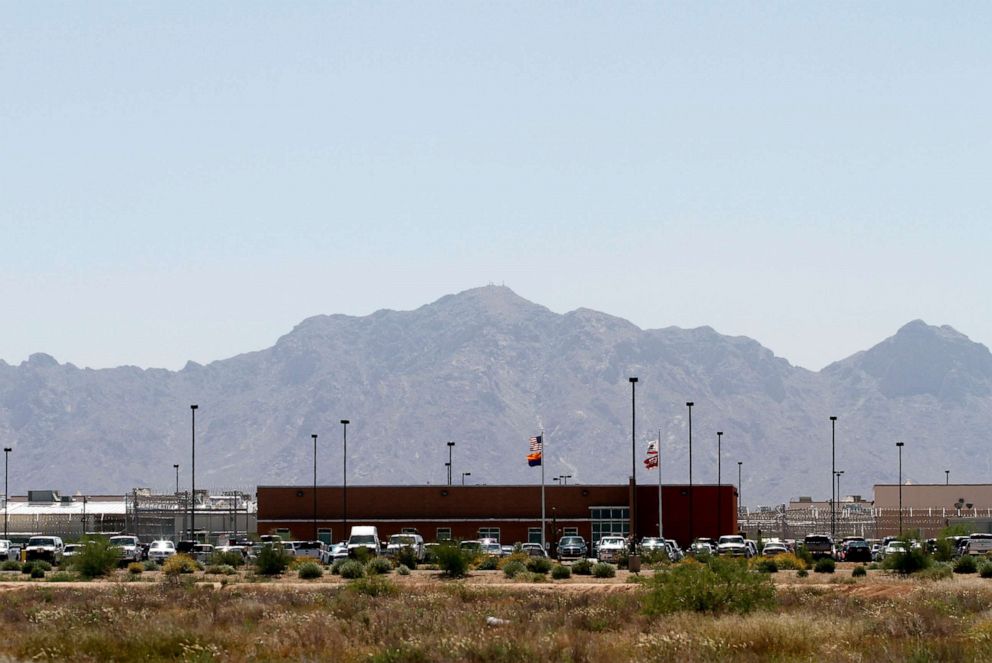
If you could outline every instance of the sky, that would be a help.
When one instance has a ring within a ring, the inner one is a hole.
[[[413,309],[447,294],[493,282],[560,313],[586,306],[628,319],[643,328],[711,326],[723,334],[750,336],[793,363],[814,370],[875,344],[914,318],[952,326],[977,341],[992,345],[990,150],[992,139],[992,5],[984,3],[847,2],[809,3],[260,2],[195,3],[0,3],[0,358],[13,365],[40,351],[80,366],[183,367],[267,347],[308,316],[329,313],[365,315],[381,308]]]

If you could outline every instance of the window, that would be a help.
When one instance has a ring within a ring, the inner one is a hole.
[[[579,531],[577,527],[565,527],[563,530],[563,536],[579,536]]]
[[[274,528],[274,534],[284,540],[290,540],[290,532],[289,528]]]
[[[328,544],[333,543],[332,529],[328,528],[320,528],[317,530],[318,536],[318,540],[324,543]]]
[[[498,541],[500,540],[500,528],[479,528],[478,533],[478,538],[483,539],[488,538],[494,539]]]
[[[451,528],[437,528],[436,533],[436,541],[447,541],[452,539]]]
[[[542,543],[541,536],[541,527],[532,527],[528,529],[528,543]]]
[[[629,507],[591,507],[590,512],[592,523],[592,541],[595,542],[604,536],[611,535],[627,536],[629,532]]]

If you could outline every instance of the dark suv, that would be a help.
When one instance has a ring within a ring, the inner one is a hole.
[[[580,559],[588,557],[588,547],[582,536],[565,536],[560,539],[557,546],[558,558],[561,561],[568,559]]]

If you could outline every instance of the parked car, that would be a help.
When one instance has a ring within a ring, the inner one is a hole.
[[[717,544],[717,554],[727,556],[742,557],[747,558],[751,556],[750,552],[743,536],[737,535],[726,535],[719,537]]]
[[[354,557],[359,549],[364,549],[374,556],[378,556],[381,551],[381,546],[377,528],[374,526],[353,526],[347,543],[348,552],[350,557]]]
[[[293,556],[298,557],[307,557],[319,560],[324,546],[323,542],[319,541],[292,541],[288,543],[294,551]]]
[[[224,553],[235,553],[241,555],[243,560],[246,562],[249,556],[248,549],[250,546],[239,544],[234,544],[232,545],[222,545],[215,547],[215,552]]]
[[[110,537],[109,542],[110,546],[118,549],[118,554],[121,560],[128,562],[137,562],[141,561],[143,552],[138,537],[129,535],[120,535]]]
[[[77,544],[65,544],[63,551],[63,561],[67,558],[71,558],[80,554],[84,548],[85,544],[75,543]]]
[[[904,541],[897,540],[891,540],[884,548],[882,554],[883,558],[898,554],[904,554],[909,551]]]
[[[784,543],[776,541],[769,541],[764,546],[761,555],[768,557],[773,557],[782,554],[786,554],[789,552],[787,547]]]
[[[588,557],[588,547],[583,537],[579,536],[570,535],[568,536],[563,536],[559,541],[557,545],[557,554],[559,561],[582,559]]]
[[[324,564],[331,564],[340,559],[346,559],[348,556],[348,548],[346,543],[339,543],[326,546],[321,555],[321,562]]]
[[[170,557],[176,555],[176,548],[174,543],[170,540],[154,540],[150,545],[148,554],[149,560],[162,564]]]
[[[809,534],[804,538],[803,545],[813,559],[824,558],[824,557],[835,558],[835,551],[833,541],[829,535],[823,534]]]
[[[481,545],[481,551],[484,555],[497,557],[501,556],[502,550],[501,546],[498,540],[493,538],[484,538],[479,540]]]
[[[424,543],[421,534],[405,533],[391,535],[386,546],[385,555],[392,558],[398,557],[401,551],[405,549],[411,550],[417,562],[422,562],[424,558]],[[500,554],[498,548],[498,542],[496,556]]]
[[[533,557],[543,557],[547,559],[548,555],[545,549],[538,543],[525,543],[521,545],[521,551]]]
[[[64,546],[62,539],[56,536],[34,536],[29,539],[25,548],[25,558],[27,561],[38,560],[43,560],[55,564],[61,563],[63,554]]]
[[[843,551],[843,559],[847,562],[869,562],[873,561],[872,552],[866,541],[862,540],[854,540],[848,541]]]
[[[987,555],[992,552],[992,534],[982,533],[972,533],[968,538],[963,550],[963,554],[976,555]]]
[[[214,552],[214,546],[210,544],[201,543],[195,545],[192,554],[193,558],[197,561],[204,564],[209,563],[210,559]]]
[[[679,561],[684,558],[684,553],[677,542],[673,539],[666,539],[666,543],[668,544],[669,552],[671,561],[675,562]]]
[[[601,538],[597,547],[597,557],[600,561],[615,562],[619,561],[626,549],[626,540],[621,536],[605,536]]]
[[[11,555],[12,551],[12,545],[10,541],[5,539],[0,539],[0,560],[7,560],[12,559]]]
[[[507,544],[501,544],[501,557],[506,557],[510,555],[514,552],[514,546]]]
[[[667,555],[668,552],[665,540],[659,537],[643,537],[639,545],[639,549],[642,554],[653,555],[657,555],[663,553]]]
[[[707,538],[702,538],[694,541],[690,546],[687,552],[687,554],[697,557],[715,554],[716,552],[716,547],[712,540]]]

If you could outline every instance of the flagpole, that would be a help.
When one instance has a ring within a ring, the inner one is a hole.
[[[542,428],[541,435],[541,503],[541,541],[542,549],[546,551],[546,526],[545,521],[546,517],[545,502],[545,471],[544,454],[546,441],[544,432]]]
[[[658,473],[658,500],[659,538],[664,539],[663,528],[662,505],[662,483],[660,458],[661,440],[661,431],[659,427],[658,434],[658,442],[657,457],[658,463],[657,467]]]

